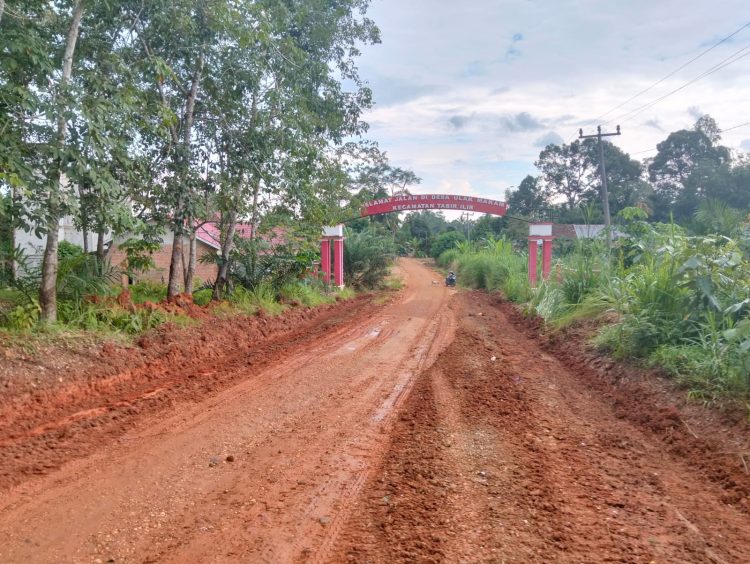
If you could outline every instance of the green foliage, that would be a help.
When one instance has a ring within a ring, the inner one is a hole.
[[[334,298],[330,294],[326,294],[322,286],[318,286],[313,284],[299,281],[288,283],[281,288],[279,294],[282,299],[287,302],[294,302],[309,307],[316,307],[320,305],[333,302]]]
[[[127,259],[127,274],[132,275],[146,271],[156,266],[151,255],[160,249],[161,243],[144,238],[139,238],[131,237],[124,241],[118,245],[120,249],[125,252]]]
[[[455,231],[448,231],[440,234],[432,245],[430,251],[430,255],[434,258],[438,258],[443,252],[456,247],[458,243],[466,242],[466,238],[461,232]]]
[[[295,252],[289,247],[284,244],[271,249],[261,241],[241,241],[232,253],[231,270],[231,278],[239,285],[251,290],[259,286],[267,286],[277,291],[287,284],[303,277],[311,269],[315,256],[313,252]]]
[[[263,282],[256,285],[251,291],[242,286],[235,288],[229,299],[230,303],[246,314],[251,314],[255,313],[259,310],[263,310],[267,314],[274,315],[280,313],[285,308],[276,300],[277,292],[271,284]]]
[[[166,298],[166,285],[160,283],[149,281],[140,281],[135,284],[131,285],[128,289],[131,295],[132,301],[136,304],[141,304],[147,302],[158,303]]]
[[[355,288],[376,288],[381,286],[389,273],[391,265],[396,255],[393,240],[387,236],[381,235],[371,230],[367,230],[357,233],[348,232],[344,248],[344,271],[346,282]]]
[[[648,224],[642,208],[626,208],[619,215],[622,230],[631,236],[617,241],[611,254],[600,240],[580,240],[558,259],[551,277],[533,289],[528,287],[525,256],[515,252],[507,241],[490,239],[478,248],[467,245],[443,253],[438,259],[440,266],[456,268],[459,285],[502,291],[509,299],[523,304],[527,313],[541,316],[552,326],[559,327],[584,319],[606,315],[606,320],[595,339],[596,344],[618,358],[639,359],[661,367],[689,389],[691,396],[709,400],[724,395],[750,395],[750,262],[744,227],[739,229],[742,238],[738,240],[719,235],[691,236],[675,224]]]
[[[201,306],[205,306],[209,304],[212,300],[212,288],[203,288],[193,293],[193,302],[197,305]]]
[[[446,251],[439,258],[439,263],[445,266],[450,265],[454,266],[459,284],[468,287],[502,291],[509,300],[516,301],[524,301],[529,297],[530,293],[527,276],[527,260],[525,255],[515,252],[510,243],[505,240],[488,239],[482,248],[477,249],[467,244],[459,244],[458,248]]]
[[[453,270],[456,268],[457,260],[462,254],[461,250],[454,248],[452,248],[447,250],[440,254],[436,260],[437,264],[442,267],[449,270]]]

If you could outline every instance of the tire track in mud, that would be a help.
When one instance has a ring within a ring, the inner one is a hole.
[[[283,354],[260,369],[240,362],[219,368],[228,372],[221,377],[232,385],[155,410],[137,418],[137,423],[116,441],[100,441],[97,453],[64,466],[57,472],[14,488],[0,503],[0,561],[22,561],[32,553],[36,561],[111,559],[128,562],[239,561],[257,562],[328,561],[338,531],[351,515],[349,507],[381,456],[391,428],[417,374],[430,364],[452,337],[452,313],[446,310],[450,291],[431,282],[436,276],[414,260],[402,263],[408,284],[389,304],[360,311],[339,324],[315,330],[304,347],[278,345]]]
[[[176,402],[193,401],[221,391],[239,378],[251,377],[249,370],[261,370],[290,352],[303,352],[311,348],[329,351],[336,347],[339,341],[361,333],[384,306],[374,304],[370,296],[304,312],[291,311],[278,318],[242,318],[205,322],[214,328],[205,327],[178,333],[175,337],[188,344],[191,340],[205,341],[207,332],[220,331],[234,323],[247,327],[247,340],[256,339],[251,346],[231,347],[219,352],[212,348],[204,354],[189,345],[183,350],[166,335],[159,336],[166,344],[151,346],[152,359],[144,362],[137,356],[134,361],[143,365],[114,374],[100,376],[93,370],[82,383],[77,379],[71,384],[7,402],[0,412],[0,489],[19,483],[27,476],[47,474],[65,462],[85,455],[127,432],[139,418],[168,409]],[[117,351],[126,357],[130,350]],[[222,338],[214,333],[213,339]]]
[[[332,561],[423,562],[464,561],[545,562],[619,561],[628,562],[746,562],[750,557],[750,523],[741,505],[725,504],[723,490],[692,467],[689,460],[667,454],[659,437],[622,419],[610,398],[599,396],[580,375],[573,373],[517,330],[484,293],[461,293],[454,304],[459,322],[455,340],[419,378],[393,429],[390,448],[363,489],[337,545]]]

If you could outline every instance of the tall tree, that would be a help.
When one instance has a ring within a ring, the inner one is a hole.
[[[601,176],[599,170],[599,152],[597,139],[586,139],[582,142],[577,140],[568,145],[550,145],[543,150],[535,164],[541,173],[540,182],[551,202],[562,199],[567,210],[571,210],[583,204],[592,203],[598,200],[601,189]],[[603,141],[603,149],[610,199],[610,207],[614,214],[623,207],[631,205],[630,199],[640,185],[641,166],[639,162],[632,159],[611,142]]]
[[[666,140],[657,145],[657,154],[650,163],[648,169],[650,179],[654,184],[658,206],[654,214],[655,218],[663,219],[667,218],[685,189],[687,181],[697,167],[717,166],[730,162],[730,154],[727,148],[715,145],[711,138],[712,133],[707,120],[700,118],[695,130],[681,130],[671,133]],[[703,129],[707,128],[708,135]]]
[[[508,205],[510,213],[517,215],[529,216],[543,208],[548,206],[548,201],[545,194],[541,188],[541,184],[538,178],[530,175],[527,175],[515,190],[509,190],[506,194],[506,202]]]
[[[56,157],[53,161],[49,171],[48,193],[46,210],[47,218],[46,232],[47,238],[43,256],[39,298],[42,322],[53,323],[57,321],[57,295],[56,290],[57,280],[59,224],[64,211],[63,202],[63,193],[70,190],[65,176],[66,158],[67,121],[70,110],[70,93],[68,89],[72,74],[74,56],[84,9],[84,0],[76,0],[73,6],[65,41],[62,62],[62,69],[55,95],[56,116],[57,128],[55,142]]]

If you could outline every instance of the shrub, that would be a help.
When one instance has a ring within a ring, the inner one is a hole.
[[[347,237],[344,247],[344,270],[347,283],[356,288],[376,288],[381,286],[389,273],[390,266],[395,258],[395,247],[392,239],[386,235],[381,235],[369,230],[356,233],[347,232]]]
[[[134,303],[139,304],[149,301],[157,303],[165,299],[167,294],[167,288],[165,284],[144,280],[130,286],[129,290],[131,294],[131,298]]]
[[[323,289],[301,281],[285,284],[280,291],[280,296],[285,300],[298,302],[303,305],[310,307],[315,307],[326,303],[330,303],[334,301],[333,297],[325,294]]]
[[[442,233],[437,237],[430,250],[430,253],[433,258],[437,258],[445,251],[455,248],[457,243],[465,242],[466,239],[462,232],[455,231],[449,231]]]

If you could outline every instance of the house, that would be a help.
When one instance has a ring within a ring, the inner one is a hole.
[[[214,281],[218,273],[218,266],[215,261],[205,260],[205,256],[215,256],[221,253],[221,230],[216,222],[208,222],[203,224],[196,229],[196,250],[197,260],[195,270],[195,284],[199,286],[200,282]],[[151,255],[154,265],[151,269],[136,276],[136,280],[147,280],[155,282],[164,283],[168,280],[172,252],[173,234],[172,230],[167,230],[161,238],[160,248]],[[127,255],[118,246],[110,241],[107,254],[110,264],[125,269],[127,261]],[[261,237],[271,246],[275,246],[286,243],[286,232],[281,228],[273,228],[270,233]],[[250,239],[253,235],[253,227],[249,224],[236,224],[234,234],[242,239]],[[183,265],[187,265],[189,258],[189,246],[186,238],[183,248]]]
[[[154,265],[149,270],[134,275],[132,281],[148,281],[160,283],[166,283],[168,279],[173,247],[174,233],[167,229],[160,238],[160,248],[151,254]],[[215,256],[220,253],[221,248],[219,242],[203,233],[199,229],[196,233],[196,252],[197,260],[195,270],[195,284],[199,285],[203,282],[216,280],[218,268],[215,262],[208,262],[203,258],[207,256]],[[127,236],[107,241],[107,249],[106,258],[112,266],[123,271],[127,270],[127,255],[117,244],[124,242]],[[187,236],[183,245],[183,260],[182,264],[187,265],[189,260],[189,246]],[[178,276],[183,277],[182,267]]]
[[[38,237],[34,231],[27,232],[19,228],[15,228],[13,236],[13,240],[15,247],[21,250],[25,258],[26,264],[33,267],[41,264],[47,241],[46,233]],[[95,249],[97,241],[97,233],[87,233],[87,245],[84,245],[84,235],[75,225],[72,216],[66,216],[61,219],[58,232],[58,241],[65,241],[78,246],[82,248]],[[15,265],[16,270],[20,265]]]
[[[196,243],[197,259],[195,277],[195,284],[215,280],[219,267],[212,261],[200,260],[207,255],[215,256],[220,253],[220,228],[214,221],[201,225],[196,232]],[[160,239],[160,248],[151,255],[155,267],[135,276],[136,280],[147,280],[160,283],[167,282],[172,251],[173,232],[167,229]],[[22,250],[29,266],[37,266],[41,263],[46,243],[46,235],[37,236],[33,231],[28,233],[20,229],[16,229],[14,235],[15,244]],[[71,216],[66,216],[60,221],[59,240],[84,247],[84,235],[75,225]],[[114,240],[109,236],[106,241],[106,258],[112,266],[125,269],[127,258],[125,252],[119,248],[118,244],[123,242],[128,236],[121,236]],[[263,238],[273,247],[287,242],[286,233],[283,228],[275,228]],[[252,237],[253,227],[248,224],[236,224],[236,236],[247,239]],[[97,234],[88,233],[88,249],[95,249]],[[188,264],[189,248],[186,240],[183,249],[184,264]]]

